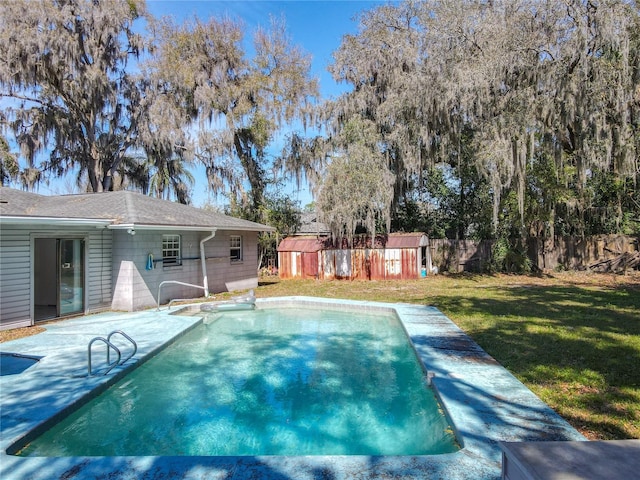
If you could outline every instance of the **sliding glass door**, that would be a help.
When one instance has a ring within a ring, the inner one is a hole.
[[[34,318],[36,322],[73,314],[84,312],[84,298],[85,264],[84,257],[85,243],[82,238],[67,238],[43,237],[34,239],[33,274],[33,296]]]
[[[58,300],[59,316],[63,316],[75,313],[81,313],[84,308],[84,241],[81,239],[58,239],[58,255],[59,263],[58,270],[59,274],[58,283]]]

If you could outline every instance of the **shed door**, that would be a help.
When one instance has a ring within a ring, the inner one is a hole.
[[[319,271],[318,270],[318,256],[317,252],[302,252],[302,276],[305,278],[318,278]]]
[[[401,251],[398,249],[386,249],[384,254],[385,256],[385,263],[386,277],[391,278],[400,277],[402,273]]]

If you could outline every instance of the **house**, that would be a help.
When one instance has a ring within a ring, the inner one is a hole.
[[[300,225],[297,231],[292,235],[299,236],[329,236],[331,232],[328,226],[318,220],[317,212],[304,212],[300,214]]]
[[[416,279],[434,271],[431,260],[428,237],[423,233],[392,233],[394,234],[376,236],[373,242],[370,236],[355,236],[350,246],[344,241],[337,246],[330,237],[302,236],[288,237],[282,240],[278,247],[279,274],[281,278],[354,279],[380,280],[385,279]]]
[[[31,325],[38,321],[70,315],[109,310],[135,311],[178,298],[192,298],[218,292],[257,287],[258,253],[257,241],[259,232],[275,230],[271,227],[128,191],[122,191],[88,194],[48,196],[0,187],[0,329]]]

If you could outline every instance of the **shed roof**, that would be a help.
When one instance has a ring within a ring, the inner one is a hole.
[[[395,233],[391,234],[387,237],[386,248],[415,248],[428,246],[428,239],[427,235],[421,232],[415,232],[411,233]]]
[[[311,252],[316,252],[323,249],[345,249],[352,248],[356,249],[385,248],[416,248],[428,246],[428,239],[427,235],[421,232],[416,232],[412,233],[394,233],[387,235],[378,235],[375,239],[375,245],[372,247],[370,236],[358,236],[354,237],[351,247],[347,243],[345,238],[341,245],[335,245],[329,237],[287,237],[281,241],[278,247],[278,251]]]
[[[8,217],[35,221],[43,218],[54,219],[88,219],[100,221],[108,220],[111,226],[126,225],[154,228],[192,228],[251,231],[276,231],[273,227],[232,217],[216,212],[207,211],[194,207],[152,197],[129,191],[120,191],[69,195],[47,196],[4,187],[0,187],[0,218],[5,222]]]
[[[304,237],[300,236],[298,237],[286,237],[280,242],[277,248],[278,251],[299,252],[307,253],[316,252],[325,248],[326,240],[323,240],[316,237]]]

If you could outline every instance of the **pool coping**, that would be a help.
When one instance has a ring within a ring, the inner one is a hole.
[[[398,316],[427,372],[436,393],[455,430],[462,447],[458,452],[431,456],[308,456],[177,457],[19,457],[5,453],[16,443],[39,427],[57,420],[123,377],[131,369],[150,358],[167,344],[202,322],[202,317],[185,315],[173,310],[97,314],[47,325],[47,331],[38,335],[0,344],[0,351],[43,357],[36,365],[17,375],[0,376],[0,478],[7,479],[139,478],[192,479],[245,478],[288,479],[345,478],[462,479],[498,479],[501,475],[501,442],[530,441],[581,441],[585,438],[482,349],[439,310],[430,306],[308,297],[277,297],[256,300],[257,308],[300,305],[363,311],[392,311]],[[87,377],[87,345],[92,338],[122,329],[138,343],[138,353],[122,367],[117,367],[106,376]],[[185,307],[192,311],[200,307],[194,305]]]

